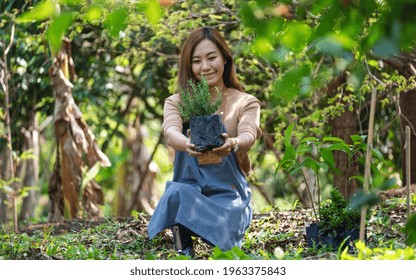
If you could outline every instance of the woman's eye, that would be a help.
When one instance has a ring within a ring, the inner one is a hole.
[[[201,62],[199,60],[195,60],[191,62],[194,64],[197,64]]]
[[[210,57],[207,59],[211,60],[211,61],[216,59],[216,57]]]

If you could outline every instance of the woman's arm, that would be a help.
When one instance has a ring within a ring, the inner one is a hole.
[[[203,154],[194,150],[195,145],[191,143],[189,135],[189,129],[188,132],[188,137],[182,134],[182,132],[177,129],[177,127],[168,127],[165,131],[165,136],[167,144],[172,147],[176,150],[180,151],[185,152],[192,156],[198,156]]]

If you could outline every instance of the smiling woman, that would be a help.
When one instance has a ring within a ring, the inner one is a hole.
[[[185,89],[194,83],[199,83],[206,80],[211,95],[221,94],[221,103],[217,112],[221,115],[225,130],[222,136],[224,140],[221,146],[205,152],[198,151],[192,142],[188,130],[188,126],[181,117],[180,108],[183,98],[182,94],[175,94],[166,99],[164,109],[164,120],[162,129],[168,145],[176,149],[173,180],[167,182],[165,191],[148,225],[149,238],[152,238],[167,227],[173,231],[175,249],[181,254],[193,256],[193,236],[200,237],[209,244],[216,246],[223,250],[228,250],[235,246],[241,246],[244,234],[252,219],[251,191],[245,176],[252,170],[247,152],[261,135],[259,126],[260,112],[260,103],[255,97],[243,92],[240,84],[236,77],[232,55],[224,39],[218,31],[212,28],[206,27],[194,30],[184,43],[180,57],[178,81],[179,88]],[[222,159],[208,165],[204,159],[211,156]]]

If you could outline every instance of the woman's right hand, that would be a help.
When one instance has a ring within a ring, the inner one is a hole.
[[[190,129],[188,129],[187,132],[188,136],[188,140],[187,140],[185,145],[186,147],[186,151],[188,154],[189,155],[195,157],[202,155],[204,153],[199,152],[195,150],[194,151],[195,146],[192,142],[191,144],[191,138]]]

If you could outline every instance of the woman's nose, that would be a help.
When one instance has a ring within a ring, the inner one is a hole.
[[[209,69],[210,68],[210,64],[208,60],[203,60],[202,63],[202,69],[204,70],[205,69]]]

